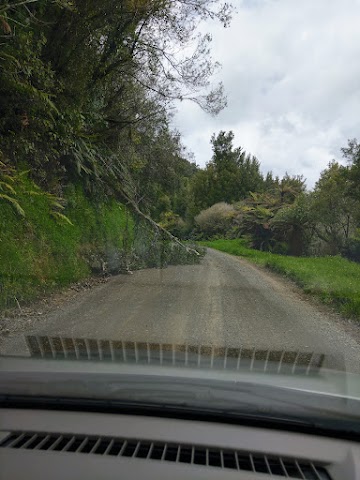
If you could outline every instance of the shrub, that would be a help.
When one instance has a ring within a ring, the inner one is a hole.
[[[187,232],[187,226],[183,219],[178,215],[171,211],[167,211],[161,215],[161,220],[159,224],[175,236],[179,238],[183,238]]]
[[[195,223],[197,227],[201,232],[205,238],[209,238],[218,235],[226,236],[232,227],[232,223],[236,213],[235,207],[224,202],[214,204],[214,205],[207,209],[200,212],[195,218]]]
[[[342,250],[342,255],[350,260],[355,261],[360,263],[360,230],[359,228],[356,234],[356,235],[346,240],[345,244]]]

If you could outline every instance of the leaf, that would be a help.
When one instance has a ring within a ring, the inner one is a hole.
[[[50,94],[49,94],[38,89],[29,83],[19,82],[18,81],[18,86],[22,88],[25,92],[31,93],[43,102],[49,106],[51,110],[55,111],[57,115],[61,115],[59,111],[53,102],[50,98]]]
[[[5,188],[13,194],[16,195],[16,192],[14,188],[9,184],[5,182],[1,181],[0,182],[0,187],[1,189]]]
[[[7,180],[8,182],[12,182],[12,184],[15,180],[15,178],[9,175],[5,174],[3,174],[2,177],[3,180]]]
[[[65,215],[59,212],[53,211],[52,210],[51,215],[57,220],[59,220],[64,221],[70,225],[73,226],[73,224],[69,218]]]
[[[56,207],[60,209],[60,210],[64,210],[65,207],[63,205],[56,201],[55,200],[52,204],[52,207]]]
[[[0,194],[0,199],[2,199],[9,202],[14,208],[18,214],[24,217],[25,217],[25,212],[18,202],[13,198],[5,194]]]
[[[0,59],[6,61],[4,60],[9,60],[13,62],[20,68],[21,68],[21,64],[20,63],[14,56],[7,54],[3,52],[2,53]]]
[[[43,196],[43,193],[42,192],[38,192],[33,190],[29,190],[31,191],[27,191],[26,193],[32,196]]]

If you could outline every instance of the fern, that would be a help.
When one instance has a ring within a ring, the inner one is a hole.
[[[53,208],[57,208],[61,210],[64,210],[64,206],[57,201],[56,200],[52,202],[52,206]]]
[[[16,195],[16,192],[14,188],[10,184],[3,181],[0,181],[0,190],[4,190],[5,189],[9,191],[11,193],[15,195]]]
[[[37,98],[46,105],[57,114],[60,115],[59,111],[51,99],[49,94],[38,89],[29,83],[26,83],[18,81],[17,84],[19,90],[34,96]]]
[[[65,215],[61,213],[56,211],[53,211],[49,213],[57,220],[59,220],[67,223],[72,226],[73,226],[73,224],[69,218]]]
[[[17,172],[14,168],[0,160],[0,200],[10,203],[16,212],[23,217],[25,217],[25,212],[17,199],[15,198],[20,192],[28,195],[46,198],[50,209],[50,214],[56,219],[69,224],[72,225],[72,222],[64,214],[59,212],[58,210],[64,210],[64,206],[62,204],[62,199],[48,192],[44,192],[35,184],[33,182],[30,190],[29,185],[26,181],[28,171]],[[0,159],[3,153],[0,150]]]
[[[0,192],[0,199],[2,199],[10,203],[19,215],[25,217],[25,212],[17,200],[10,196],[6,194],[1,194]]]

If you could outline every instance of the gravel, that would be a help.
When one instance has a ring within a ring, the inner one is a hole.
[[[147,342],[207,345],[237,347],[243,346],[260,349],[280,349],[324,353],[331,366],[359,373],[360,356],[359,329],[356,324],[343,318],[308,298],[291,283],[242,259],[210,249],[199,265],[170,266],[165,269],[147,269],[135,272],[131,275],[120,275],[84,286],[79,285],[39,303],[18,315],[2,320],[0,354],[27,354],[23,334],[53,335]]]

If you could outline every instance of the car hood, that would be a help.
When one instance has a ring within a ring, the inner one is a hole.
[[[25,400],[33,404],[41,400],[43,406],[94,408],[110,408],[122,412],[124,408],[176,414],[210,415],[225,419],[238,420],[254,419],[292,425],[306,425],[321,429],[325,428],[360,435],[360,386],[359,375],[343,372],[330,368],[332,361],[323,354],[262,350],[247,348],[243,357],[239,349],[219,348],[211,346],[167,345],[127,342],[116,344],[112,341],[88,339],[65,339],[58,337],[27,337],[30,357],[0,357],[0,385],[1,401],[7,405]]]

